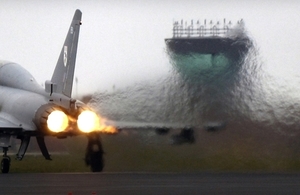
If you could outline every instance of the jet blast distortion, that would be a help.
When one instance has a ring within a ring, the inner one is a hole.
[[[253,45],[245,30],[245,25],[242,19],[234,23],[225,19],[221,21],[204,20],[200,20],[187,22],[182,20],[173,22],[172,38],[166,38],[165,40],[168,56],[171,64],[179,76],[179,82],[184,83],[184,90],[188,97],[188,102],[191,110],[198,114],[202,121],[205,123],[204,128],[208,131],[216,131],[225,128],[227,119],[223,112],[227,106],[219,97],[228,92],[235,86],[234,84],[237,80],[239,72],[243,64],[242,62],[249,50]],[[175,142],[181,142],[183,135],[189,135],[192,131],[186,130],[174,137]],[[202,104],[201,109],[196,110],[194,106],[195,102]],[[200,102],[197,98],[201,99]]]
[[[90,166],[93,172],[101,172],[104,166],[103,151],[100,134],[115,134],[122,129],[134,130],[139,129],[154,129],[161,134],[165,134],[171,129],[178,128],[178,125],[166,124],[155,124],[135,123],[123,121],[117,121],[105,120],[90,107],[82,102],[71,97],[74,75],[78,41],[82,14],[80,10],[76,10],[63,45],[51,79],[45,82],[45,88],[41,87],[29,72],[21,66],[12,62],[0,61],[0,146],[3,150],[4,154],[1,163],[1,173],[8,173],[10,168],[11,160],[7,153],[10,146],[11,139],[16,138],[22,140],[16,156],[16,160],[22,160],[25,154],[30,141],[31,137],[35,137],[43,155],[47,160],[51,160],[45,141],[45,136],[52,136],[60,138],[65,138],[71,136],[86,135],[88,141],[85,158],[86,164]],[[226,26],[222,30],[217,26],[211,24],[211,29],[207,30],[204,22],[204,26],[197,22],[197,28],[194,29],[193,23],[185,28],[182,24],[174,23],[174,37],[166,40],[169,50],[179,55],[188,51],[195,51],[208,53],[224,52],[228,46],[233,46],[234,41],[229,36],[233,30]],[[181,134],[175,138],[183,143],[194,143],[194,137],[193,129],[183,126]],[[239,48],[246,48],[246,45],[240,44],[234,44]],[[229,35],[226,37],[218,37],[222,34]],[[238,26],[242,26],[242,20]]]

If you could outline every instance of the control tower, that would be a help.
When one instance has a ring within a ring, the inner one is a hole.
[[[244,28],[244,24],[243,20],[239,20],[236,24],[232,24],[230,20],[228,23],[225,19],[222,22],[218,21],[216,22],[204,20],[205,21],[198,21],[194,24],[193,20],[189,24],[183,21],[179,22],[177,21],[173,23],[173,37],[165,39],[165,42],[167,46],[167,52],[170,58],[172,64],[177,69],[180,74],[194,82],[200,79],[211,77],[224,73],[229,68],[232,70],[237,69],[241,61],[252,45],[252,43],[246,34]]]

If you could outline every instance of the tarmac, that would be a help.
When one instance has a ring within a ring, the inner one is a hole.
[[[150,195],[157,194],[247,194],[300,194],[300,174],[291,174],[249,173],[37,173],[39,174],[31,173],[0,174],[0,194],[11,195],[16,195],[20,194],[27,195],[31,195],[35,194],[42,195],[113,195],[121,194],[123,195],[136,194]]]

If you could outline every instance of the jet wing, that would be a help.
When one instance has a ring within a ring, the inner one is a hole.
[[[200,126],[196,126],[187,124],[179,123],[159,123],[139,122],[135,122],[115,121],[109,120],[104,123],[109,126],[113,126],[118,129],[121,130],[161,130],[166,129],[164,130],[179,129],[183,129],[190,128],[196,130],[203,129],[207,131],[217,131],[225,128],[226,126],[226,121],[217,121],[204,123],[204,124]]]
[[[104,123],[107,125],[116,127],[118,129],[123,130],[142,129],[148,130],[165,129],[180,129],[188,127],[192,127],[191,126],[178,123],[158,123],[140,122],[135,122],[119,121],[115,121],[109,120]]]
[[[180,130],[180,132],[181,133],[172,135],[170,144],[178,145],[184,143],[194,143],[195,141],[194,130],[199,129],[199,127],[192,127],[192,126],[179,123],[154,123],[134,122],[113,121],[108,121],[107,120],[106,125],[114,126],[116,129],[121,130],[126,130],[124,131],[131,130],[152,130],[156,132],[156,134],[160,135],[164,135],[168,134],[171,130]]]

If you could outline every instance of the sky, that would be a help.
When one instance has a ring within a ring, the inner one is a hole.
[[[142,0],[114,1],[92,0],[82,1],[60,0],[46,1],[30,0],[26,1],[16,0],[0,0],[0,59],[16,62],[28,70],[36,79],[41,84],[50,79],[55,66],[68,29],[75,10],[79,9],[83,12],[80,34],[75,75],[78,79],[78,85],[74,86],[73,94],[78,95],[91,94],[97,91],[105,91],[114,88],[123,88],[139,82],[150,82],[168,75],[171,68],[166,55],[164,39],[172,37],[172,23],[176,20],[202,20],[207,19],[215,21],[225,19],[233,21],[244,20],[249,35],[254,41],[259,51],[259,56],[265,73],[272,78],[272,82],[265,81],[266,88],[279,87],[283,89],[290,88],[289,92],[298,97],[300,77],[300,48],[298,43],[300,39],[300,14],[299,10],[300,2],[296,0],[276,0],[272,1],[246,0],[229,0],[225,1],[219,0],[188,0],[184,1],[174,0],[148,1]]]

